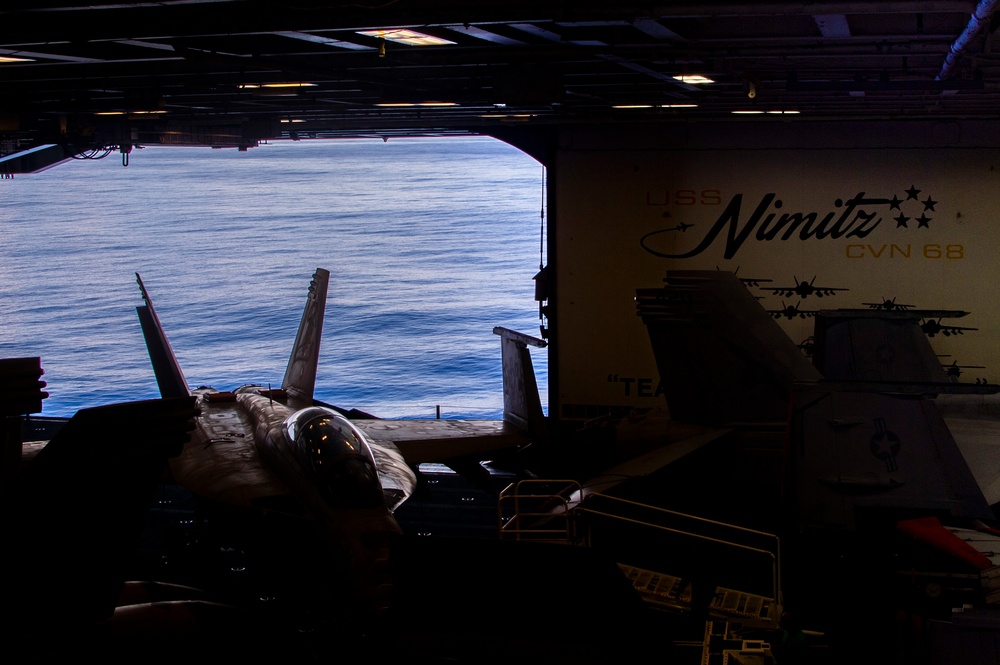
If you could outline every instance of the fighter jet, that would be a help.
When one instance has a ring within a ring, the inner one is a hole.
[[[329,271],[319,268],[312,277],[304,310],[280,388],[248,384],[231,391],[205,387],[190,390],[140,276],[136,274],[143,301],[137,312],[162,397],[196,396],[196,429],[180,454],[169,462],[173,478],[195,494],[222,502],[312,518],[318,523],[352,593],[374,610],[383,611],[388,572],[384,564],[392,541],[401,531],[391,512],[414,491],[417,479],[411,467],[420,462],[476,455],[502,448],[527,445],[529,423],[537,424],[542,409],[505,384],[508,376],[524,388],[534,387],[534,383],[509,368],[521,368],[526,337],[500,328],[494,331],[503,337],[506,421],[483,421],[367,421],[371,436],[339,410],[313,400],[329,278]],[[394,443],[397,439],[411,449],[409,460]]]
[[[411,493],[417,481],[398,451],[386,446],[375,447],[347,419],[331,408],[314,406],[313,399],[329,272],[320,268],[314,274],[294,344],[280,389],[249,385],[228,392],[206,387],[190,390],[141,279],[136,275],[144,303],[136,309],[162,397],[194,394],[200,412],[190,441],[170,465],[173,479],[196,494],[224,502],[273,509],[314,518],[351,585],[348,592],[373,609],[379,609],[380,587],[390,582],[375,563],[387,558],[392,539],[402,532],[390,511]]]
[[[848,290],[846,288],[836,287],[825,287],[815,285],[816,276],[811,281],[800,280],[793,275],[794,286],[776,287],[772,287],[773,295],[783,295],[789,298],[796,295],[802,298],[806,298],[812,295],[819,297],[836,295],[836,292]]]

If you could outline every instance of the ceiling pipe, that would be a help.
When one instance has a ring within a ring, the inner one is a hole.
[[[958,58],[967,50],[983,28],[990,20],[997,7],[998,0],[980,0],[965,29],[954,42],[951,46],[936,80],[942,80],[951,76]]]

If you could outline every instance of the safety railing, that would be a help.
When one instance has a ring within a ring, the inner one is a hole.
[[[531,479],[510,485],[501,492],[498,504],[499,537],[506,539],[557,542],[602,549],[612,555],[633,585],[647,601],[658,605],[680,608],[692,608],[691,579],[692,553],[710,549],[727,553],[709,561],[694,561],[695,566],[710,567],[713,563],[722,569],[738,571],[757,580],[752,590],[738,590],[736,584],[711,583],[710,609],[720,614],[777,625],[783,603],[781,585],[781,544],[778,535],[599,493],[590,493],[585,501],[579,502],[581,484],[571,480],[541,480]],[[681,572],[676,576],[657,571]],[[702,572],[692,576],[704,578],[706,574]],[[689,560],[681,563],[685,553]]]
[[[498,501],[498,526],[500,539],[558,542],[572,544],[578,540],[572,517],[573,496],[579,496],[581,485],[575,480],[549,480],[530,479],[511,484],[501,491]]]
[[[778,604],[782,604],[781,578],[781,547],[780,538],[774,534],[608,495],[593,492],[586,501],[573,509],[575,526],[587,546],[592,546],[595,535],[593,517],[631,525],[646,533],[671,534],[679,538],[678,542],[690,541],[710,544],[731,552],[752,555],[767,563],[767,575],[770,579],[770,590],[772,597]],[[644,542],[649,542],[648,535]]]

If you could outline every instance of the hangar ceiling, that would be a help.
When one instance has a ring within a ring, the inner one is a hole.
[[[6,0],[0,7],[0,157],[49,143],[79,152],[114,146],[153,143],[250,147],[265,139],[493,133],[504,127],[635,122],[851,119],[996,119],[1000,108],[1000,71],[994,2],[666,2],[382,0],[164,0],[157,2],[114,2],[110,0]]]

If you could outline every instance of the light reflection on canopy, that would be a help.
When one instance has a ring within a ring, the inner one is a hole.
[[[334,508],[376,508],[384,505],[384,497],[372,454],[361,433],[342,416],[322,407],[312,407],[296,412],[285,421],[285,429],[304,468],[309,469],[315,474],[318,488],[326,501]]]

